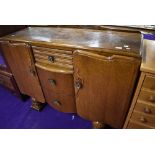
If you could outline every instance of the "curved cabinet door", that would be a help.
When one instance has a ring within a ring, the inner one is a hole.
[[[77,113],[82,117],[91,121],[98,121],[106,123],[110,125],[115,128],[121,128],[124,122],[124,120],[130,105],[131,97],[133,90],[138,71],[139,71],[140,62],[137,58],[115,55],[109,56],[105,56],[92,53],[83,51],[76,51],[74,54],[74,80],[75,90],[77,109]]]
[[[45,102],[45,100],[42,91],[37,74],[35,68],[31,51],[30,46],[24,43],[16,43],[2,42],[1,44],[2,46],[4,55],[9,66],[14,76],[16,81],[19,88],[22,93],[30,96],[41,102]]]

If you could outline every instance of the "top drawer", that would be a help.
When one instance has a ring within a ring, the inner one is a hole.
[[[50,65],[54,65],[61,66],[66,68],[73,69],[73,58],[72,51],[59,50],[57,49],[46,48],[33,46],[33,51],[35,59],[36,62]]]
[[[155,91],[155,76],[147,75],[145,79],[143,84],[143,88],[149,89]]]

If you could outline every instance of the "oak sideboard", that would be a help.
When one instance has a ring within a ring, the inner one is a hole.
[[[92,121],[95,128],[102,127],[107,124],[114,128],[122,128],[125,121],[140,73],[141,55],[141,41],[142,37],[140,32],[109,30],[95,30],[91,29],[69,28],[45,27],[29,27],[1,38],[0,41],[5,58],[17,83],[19,90],[24,94],[32,97],[32,108],[39,110],[47,103],[52,107],[62,112],[69,113],[76,113],[84,119]]]

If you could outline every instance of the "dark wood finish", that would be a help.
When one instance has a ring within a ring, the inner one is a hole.
[[[34,66],[29,45],[28,45],[24,43],[14,43],[2,42],[1,44],[3,48],[5,57],[6,57],[8,63],[15,78],[18,86],[20,90],[22,93],[33,97],[37,99],[36,100],[41,102],[45,102],[41,87],[40,86],[40,85],[37,74],[35,70],[35,66]]]
[[[37,67],[37,70],[40,80],[43,90],[46,100],[51,106],[59,110],[59,111],[66,112],[76,112],[75,100],[74,95],[73,74],[66,74],[59,72],[60,73],[54,72],[53,72]],[[55,101],[61,102],[60,103],[60,104],[55,103]]]
[[[27,27],[26,25],[0,25],[0,37],[14,32],[18,31]]]
[[[140,63],[138,59],[127,57],[114,55],[110,56],[103,56],[83,51],[78,51],[74,53],[74,75],[77,110],[77,113],[82,117],[89,120],[103,122],[115,128],[121,128],[122,126],[129,107],[134,84],[135,84],[135,80],[137,76]]]
[[[122,32],[118,31],[102,30],[104,31],[98,30],[85,29],[67,28],[60,28],[40,27],[30,27],[28,28],[8,36],[3,37],[2,40],[10,40],[21,42],[26,42],[32,44],[30,45],[42,46],[46,46],[54,48],[54,47],[60,49],[60,48],[65,49],[73,50],[75,49],[79,49],[95,51],[101,52],[106,49],[108,51],[107,52],[124,55],[133,56],[139,56],[140,52],[141,38],[141,34],[136,32]]]

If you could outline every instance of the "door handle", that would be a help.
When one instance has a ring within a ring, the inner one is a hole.
[[[75,86],[78,90],[82,88],[83,86],[81,80],[77,79],[79,80],[75,81]]]

